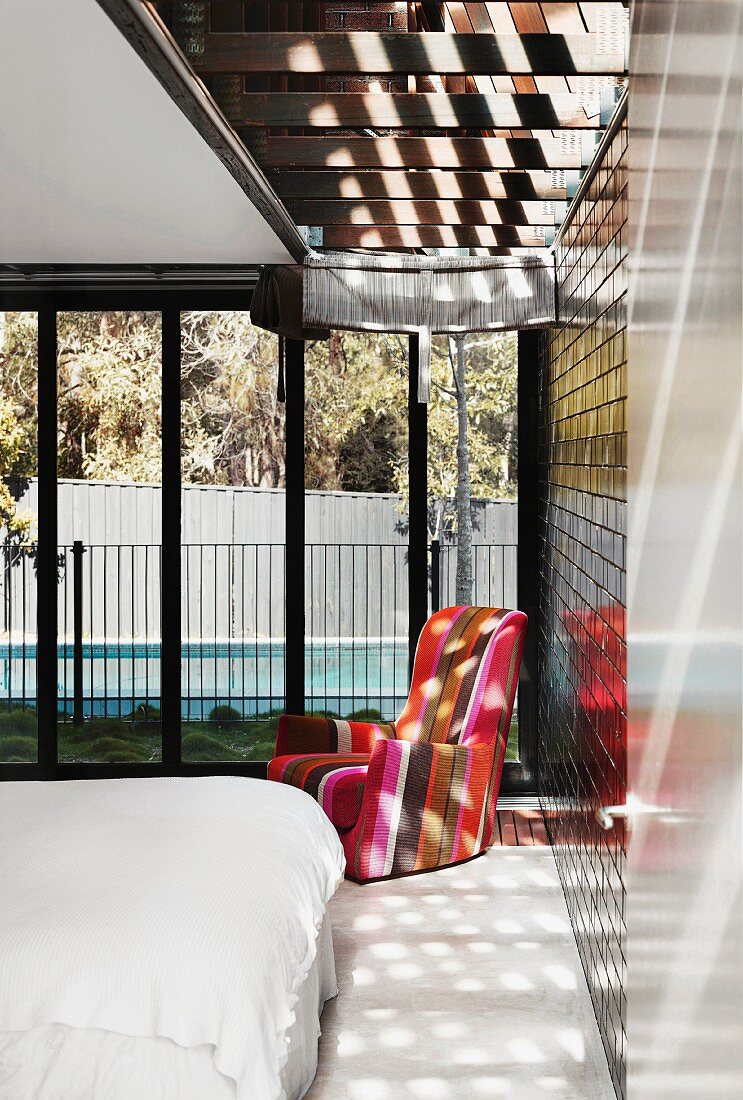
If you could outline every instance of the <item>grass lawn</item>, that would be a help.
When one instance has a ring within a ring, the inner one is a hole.
[[[161,759],[161,725],[157,708],[140,708],[127,718],[93,718],[76,728],[69,720],[59,722],[59,759],[64,762],[132,763],[155,762]],[[228,708],[218,707],[211,712],[209,721],[183,723],[182,756],[184,761],[265,761],[272,757],[280,711],[262,715],[251,721],[242,721],[239,715]],[[37,758],[36,713],[30,709],[16,709],[0,714],[0,762],[35,762]],[[506,755],[507,760],[518,760],[518,722],[515,716],[512,720]],[[378,721],[381,717],[377,711],[365,710],[347,716],[352,720]],[[338,717],[328,712],[328,717]]]

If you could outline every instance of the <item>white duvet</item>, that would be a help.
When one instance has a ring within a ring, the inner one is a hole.
[[[237,1100],[276,1100],[282,1093],[280,1074],[288,1054],[285,1041],[300,987],[312,965],[325,908],[342,876],[345,860],[335,831],[315,801],[290,786],[234,777],[185,778],[0,784],[0,1031],[24,1031],[53,1023],[143,1037],[165,1037],[184,1047],[213,1046],[216,1069],[236,1082]]]

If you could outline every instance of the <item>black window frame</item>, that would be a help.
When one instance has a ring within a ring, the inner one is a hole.
[[[191,272],[189,286],[158,273],[141,280],[121,281],[116,272],[90,283],[61,268],[59,282],[49,270],[42,279],[0,283],[0,310],[29,311],[38,314],[39,388],[39,468],[37,676],[38,754],[37,763],[0,763],[0,781],[215,775],[226,774],[265,778],[266,761],[183,761],[181,755],[181,621],[180,314],[192,310],[245,311],[250,309],[251,289],[247,282],[231,283],[229,273],[216,286],[214,272],[202,281]],[[162,505],[163,605],[169,608],[162,620],[161,677],[162,761],[146,763],[65,763],[58,760],[57,705],[57,395],[57,313],[68,311],[158,311],[162,318]],[[532,794],[536,787],[536,711],[538,580],[538,476],[536,443],[538,426],[538,337],[534,332],[519,333],[518,434],[518,604],[530,616],[530,626],[519,683],[519,761],[505,762],[500,791],[504,795]],[[286,687],[287,710],[303,711],[304,685],[304,434],[304,344],[287,339],[287,508],[293,509],[286,530],[286,556],[296,566],[287,572],[286,609],[287,636]],[[426,614],[428,591],[426,406],[417,403],[417,337],[410,337],[409,458],[411,471],[410,542],[408,555],[411,655]]]

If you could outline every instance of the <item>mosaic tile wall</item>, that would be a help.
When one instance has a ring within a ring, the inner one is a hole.
[[[626,160],[626,123],[617,133],[556,254],[560,324],[543,336],[540,372],[540,590],[539,791],[617,1094],[625,1096],[624,835],[621,827],[604,833],[594,819],[597,806],[624,803],[626,786],[626,646],[625,617],[626,441]]]

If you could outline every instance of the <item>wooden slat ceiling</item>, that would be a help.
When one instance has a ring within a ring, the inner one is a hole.
[[[448,3],[351,0],[290,2],[271,0],[213,0],[207,6],[204,38],[190,59],[261,166],[297,224],[321,228],[324,247],[392,249],[465,248],[500,253],[548,246],[607,122],[626,74],[626,5],[622,2]],[[175,10],[180,0],[171,0],[160,7]]]
[[[472,73],[493,76],[505,74],[559,76],[572,73],[595,75],[624,75],[624,51],[603,49],[598,33],[563,34],[535,33],[523,36],[513,33],[479,35],[409,32],[271,32],[253,35],[244,33],[208,33],[199,66],[204,73],[305,73],[350,74],[363,68],[366,73],[421,75],[468,75]]]

